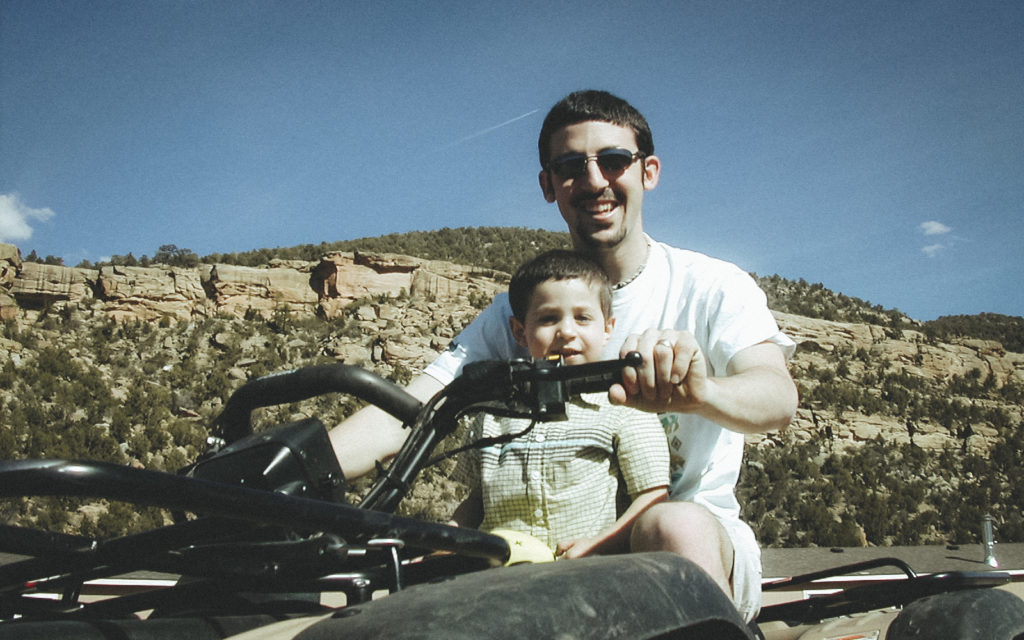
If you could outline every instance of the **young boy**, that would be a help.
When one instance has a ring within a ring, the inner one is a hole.
[[[529,420],[483,415],[470,430],[469,439],[519,433],[512,441],[467,452],[454,473],[471,486],[471,493],[452,518],[459,526],[479,526],[482,530],[509,529],[542,539],[557,555],[572,558],[591,554],[627,551],[632,524],[649,506],[666,498],[669,481],[669,460],[665,433],[656,415],[610,404],[604,393],[584,394],[566,404],[568,421],[538,422],[531,429]],[[514,315],[509,320],[514,339],[536,359],[561,357],[567,366],[599,360],[612,333],[611,288],[607,275],[594,260],[572,251],[551,251],[521,266],[511,280],[508,295]],[[616,518],[616,499],[620,472],[633,503]]]

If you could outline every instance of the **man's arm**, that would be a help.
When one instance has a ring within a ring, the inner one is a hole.
[[[623,346],[622,354],[634,349],[644,355],[644,363],[638,370],[626,369],[623,384],[613,386],[608,395],[614,404],[624,404],[648,411],[694,413],[731,430],[746,433],[769,431],[786,427],[795,413],[798,399],[796,387],[788,371],[782,350],[773,343],[763,342],[739,351],[729,362],[726,377],[708,377],[705,356],[690,333],[671,330],[648,330],[644,334],[631,336]]]
[[[381,410],[371,406],[362,409],[335,427],[330,433],[333,449],[347,478],[359,477],[374,469],[376,460],[384,461],[392,457],[399,451],[409,432],[401,427],[400,421]],[[456,337],[460,348],[448,350],[432,363],[441,374],[442,380],[447,373],[455,377],[461,364],[474,360],[510,358],[516,344],[510,333],[508,319],[512,312],[505,295],[501,295]],[[419,374],[405,389],[420,401],[426,402],[444,387],[444,383],[428,374]]]
[[[332,429],[329,434],[333,450],[346,477],[350,479],[361,476],[375,468],[376,461],[384,461],[395,455],[401,447],[410,432],[402,426],[401,421],[375,406],[371,405],[361,409]],[[412,380],[405,389],[420,401],[427,401],[443,388],[442,383],[429,375],[421,374]]]

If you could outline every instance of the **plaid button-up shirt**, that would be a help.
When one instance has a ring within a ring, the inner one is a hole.
[[[532,429],[508,442],[465,452],[453,475],[473,487],[481,485],[483,500],[483,530],[502,528],[515,530],[537,537],[554,550],[559,542],[596,535],[617,519],[616,500],[620,474],[631,497],[650,489],[669,485],[669,460],[666,436],[657,415],[610,404],[605,393],[588,394],[566,405],[568,421],[537,422]],[[531,424],[528,420],[481,415],[475,420],[467,437],[467,443],[481,438],[523,432]]]

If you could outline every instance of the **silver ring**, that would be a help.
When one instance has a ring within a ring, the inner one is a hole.
[[[666,339],[662,339],[664,340],[660,340],[655,344],[658,345],[662,345],[667,347],[671,349],[674,349],[674,343]]]

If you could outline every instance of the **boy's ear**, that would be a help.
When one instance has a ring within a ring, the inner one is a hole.
[[[528,347],[525,334],[525,325],[514,316],[509,316],[509,325],[513,336],[517,343],[518,344],[523,347]]]
[[[604,345],[611,339],[613,333],[615,322],[615,317],[610,317],[605,320],[605,330]]]

